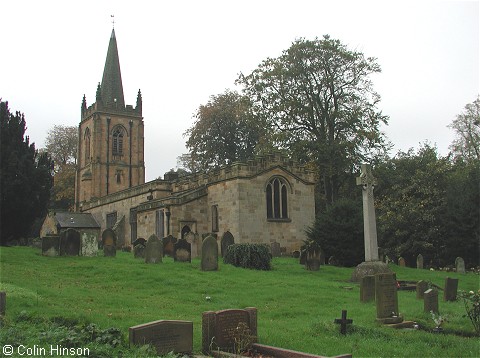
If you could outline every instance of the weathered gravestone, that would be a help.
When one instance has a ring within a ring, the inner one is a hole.
[[[187,240],[183,238],[183,239],[178,240],[174,245],[174,249],[173,254],[174,261],[183,262],[191,262],[191,244],[187,242]]]
[[[297,258],[297,260],[300,256],[300,251],[298,250],[294,250],[292,253],[293,258]]]
[[[197,258],[199,255],[199,239],[198,234],[194,234],[194,233],[190,231],[185,235],[185,239],[191,246],[191,259]]]
[[[386,324],[399,323],[403,321],[403,318],[399,316],[398,303],[396,279],[396,273],[384,273],[375,275],[375,297],[376,303],[377,321]]]
[[[375,276],[371,275],[363,276],[360,282],[360,301],[363,302],[368,302],[374,300],[375,300]]]
[[[465,267],[465,263],[462,257],[457,257],[455,261],[456,272],[458,273],[465,274],[466,272]]]
[[[454,301],[457,299],[458,279],[451,278],[446,276],[445,280],[444,295],[444,301]]]
[[[251,307],[244,309],[230,309],[218,311],[211,311],[203,312],[202,317],[202,351],[207,354],[212,350],[219,350],[229,352],[235,352],[239,331],[243,327],[249,332],[242,332],[251,336],[251,343],[257,342],[257,309]]]
[[[310,271],[318,271],[320,266],[320,250],[306,250],[306,253],[305,268]]]
[[[201,266],[201,271],[214,271],[218,270],[218,249],[217,240],[212,236],[207,236],[203,241],[202,245]]]
[[[435,289],[429,289],[424,292],[424,310],[425,312],[429,312],[434,311],[432,312],[437,313],[439,312],[438,307],[438,291]]]
[[[5,316],[6,312],[6,292],[4,291],[0,291],[0,316]]]
[[[281,256],[280,243],[276,242],[272,242],[271,245],[271,253],[272,257],[279,257]]]
[[[57,256],[59,255],[60,247],[60,236],[56,235],[48,234],[44,237],[42,239],[42,255],[47,256]]]
[[[78,256],[80,253],[80,234],[77,230],[69,228],[61,233],[60,238],[60,256]]]
[[[98,241],[96,235],[89,234],[85,232],[84,231],[81,235],[81,242],[80,255],[90,257],[97,256],[98,250]]]
[[[424,265],[424,262],[423,255],[419,254],[417,257],[416,261],[417,263],[417,269],[423,269]]]
[[[157,321],[135,326],[129,328],[129,344],[140,345],[150,344],[155,347],[158,355],[165,355],[171,352],[178,354],[191,354],[193,350],[193,322],[188,321],[166,320]]]
[[[152,234],[148,239],[146,243],[145,252],[145,263],[160,263],[162,262],[163,252],[163,246],[162,242],[158,239],[156,235]]]
[[[167,235],[169,236],[163,238],[163,255],[173,257],[174,247],[174,245],[177,241],[177,239],[171,235]]]
[[[144,246],[146,245],[147,240],[143,238],[137,238],[132,244],[133,248],[134,247],[140,244]]]
[[[116,243],[117,239],[116,234],[111,228],[108,228],[102,232],[102,241],[104,256],[113,257],[117,256],[116,255]]]
[[[419,299],[424,299],[424,294],[425,292],[428,288],[428,282],[426,281],[421,280],[417,282],[416,289],[416,298]]]
[[[146,245],[140,244],[140,243],[136,245],[135,245],[133,249],[133,252],[134,258],[138,258],[143,259],[145,258],[145,251]]]
[[[224,257],[227,251],[228,246],[233,245],[234,243],[234,237],[229,230],[223,234],[221,241],[221,253],[222,257]]]
[[[401,256],[398,260],[398,264],[400,267],[404,267],[406,266],[405,259],[402,257]]]

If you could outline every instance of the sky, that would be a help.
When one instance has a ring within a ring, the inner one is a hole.
[[[381,128],[394,146],[392,153],[418,147],[426,141],[437,146],[440,155],[447,155],[454,136],[453,130],[447,127],[479,93],[479,1],[398,1],[248,0],[108,1],[104,0],[62,1],[3,0],[1,6],[0,99],[9,102],[10,110],[24,112],[27,123],[27,134],[39,149],[43,147],[48,131],[58,124],[75,126],[79,124],[82,99],[85,93],[88,107],[94,102],[97,84],[101,81],[114,16],[125,102],[135,106],[138,89],[142,91],[145,132],[146,181],[152,180],[177,167],[177,157],[186,152],[184,132],[194,124],[194,114],[200,105],[206,104],[211,96],[223,93],[226,89],[241,90],[234,83],[240,73],[249,74],[266,58],[279,56],[298,38],[315,39],[327,34],[345,44],[349,49],[362,52],[368,57],[376,57],[383,71],[370,77],[382,99],[378,107],[389,119],[389,125]]]

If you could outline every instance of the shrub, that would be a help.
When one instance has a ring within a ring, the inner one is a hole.
[[[261,270],[271,270],[271,255],[268,246],[264,244],[234,244],[229,246],[224,257],[224,263],[233,265],[239,267]]]
[[[468,292],[460,291],[460,297],[462,297],[464,302],[466,312],[466,316],[469,318],[473,325],[477,335],[480,335],[480,289],[476,292],[472,291]]]

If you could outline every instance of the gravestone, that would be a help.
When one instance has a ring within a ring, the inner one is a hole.
[[[419,299],[424,299],[424,294],[425,292],[428,288],[428,282],[426,281],[421,280],[417,282],[416,289],[416,298]]]
[[[59,254],[60,248],[60,236],[56,235],[48,234],[44,237],[42,239],[42,255],[51,257],[60,255]]]
[[[363,276],[360,282],[360,301],[363,302],[368,302],[374,300],[375,300],[375,276],[371,275]]]
[[[272,242],[271,245],[271,253],[272,257],[280,257],[281,255],[280,247],[280,243],[274,242]]]
[[[80,255],[90,257],[97,256],[98,250],[98,241],[96,235],[92,235],[85,232],[84,231],[81,235],[81,242]]]
[[[376,305],[377,321],[386,324],[400,323],[404,320],[399,316],[398,303],[396,279],[396,274],[394,273],[375,274],[375,295]]]
[[[140,244],[144,246],[146,246],[146,241],[148,241],[143,238],[137,238],[132,244],[133,248],[134,247]]]
[[[416,262],[417,260],[417,269],[423,269],[424,265],[424,262],[423,255],[419,254],[417,257]]]
[[[183,262],[191,262],[191,244],[187,242],[187,240],[183,238],[179,240],[174,244],[174,248],[173,255],[174,261]]]
[[[139,258],[144,259],[145,257],[145,250],[146,246],[142,244],[138,243],[140,244],[135,245],[133,249],[133,252],[134,258]]]
[[[306,255],[305,268],[310,271],[318,271],[320,266],[320,251],[318,250],[306,250]]]
[[[155,347],[158,355],[165,355],[171,352],[178,354],[191,354],[193,350],[193,322],[188,321],[168,320],[161,320],[135,326],[129,328],[129,343],[135,345],[141,345],[150,344]]]
[[[211,311],[203,312],[202,317],[202,350],[207,355],[210,351],[219,350],[229,352],[234,352],[236,344],[235,340],[236,336],[237,328],[243,326],[249,329],[249,334],[252,338],[252,343],[257,342],[257,309],[252,307],[244,309],[230,309],[218,311]]]
[[[306,263],[307,252],[306,250],[302,250],[300,253],[299,262],[301,265],[305,265]]]
[[[162,242],[158,239],[156,235],[152,234],[148,239],[146,244],[145,251],[145,263],[154,263],[152,264],[160,263],[162,262],[163,252],[163,246]]]
[[[80,253],[80,234],[77,230],[69,228],[61,233],[60,238],[60,256],[78,256]]]
[[[341,326],[340,333],[344,335],[346,335],[346,331],[347,325],[348,324],[354,323],[352,319],[347,319],[347,310],[342,310],[342,318],[340,319],[336,319],[335,318],[334,323],[342,325]]]
[[[194,234],[194,233],[190,231],[185,235],[185,239],[191,246],[191,259],[197,258],[199,255],[199,239],[198,234]]]
[[[221,242],[221,254],[224,258],[227,251],[228,246],[233,245],[234,243],[234,238],[230,231],[226,231],[222,237]]]
[[[458,273],[465,274],[466,272],[465,267],[465,263],[462,257],[457,257],[455,261],[456,272]]]
[[[6,312],[6,292],[4,291],[0,291],[0,316],[5,316]]]
[[[214,271],[218,270],[218,249],[217,240],[212,236],[207,236],[203,241],[202,245],[201,264],[201,271]]]
[[[108,228],[102,232],[102,244],[103,248],[104,256],[113,257],[117,256],[116,255],[116,246],[117,238],[115,232],[110,228]]]
[[[356,178],[356,184],[362,187],[363,214],[364,230],[364,239],[365,261],[358,265],[357,266],[351,276],[351,281],[355,282],[359,282],[361,278],[367,275],[373,275],[381,273],[389,273],[391,272],[387,265],[379,260],[375,210],[374,203],[374,194],[373,196],[374,187],[377,183],[376,178],[374,178],[371,170],[371,166],[367,164],[361,164],[361,175]]]
[[[177,239],[171,235],[167,235],[169,236],[163,238],[163,256],[168,256],[173,257],[174,247],[174,245],[177,241]]]
[[[402,257],[401,256],[398,260],[398,264],[400,267],[404,267],[406,266],[405,259]]]
[[[298,258],[296,259],[300,258],[300,251],[298,250],[294,250],[292,253],[293,258]]]
[[[458,279],[451,278],[446,276],[445,280],[444,295],[444,301],[454,301],[457,299]]]
[[[439,312],[438,307],[438,291],[435,289],[429,289],[424,292],[424,310],[425,312],[429,312],[434,311],[432,312],[437,313]]]

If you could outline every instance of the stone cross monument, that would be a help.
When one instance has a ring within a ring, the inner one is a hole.
[[[377,183],[371,172],[371,166],[367,164],[361,164],[361,174],[356,180],[357,185],[361,185],[363,190],[362,196],[363,198],[363,207],[364,229],[365,255],[365,262],[374,261],[379,261],[377,238],[376,222],[373,193],[374,187]]]

